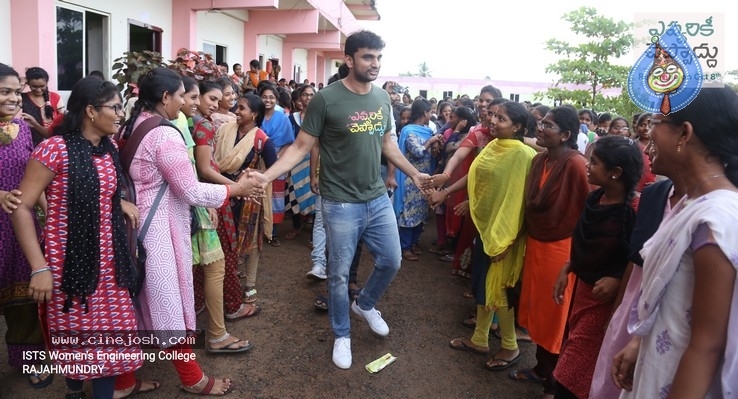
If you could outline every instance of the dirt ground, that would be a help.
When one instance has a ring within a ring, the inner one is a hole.
[[[384,338],[375,336],[363,320],[351,314],[353,362],[350,370],[339,370],[331,361],[333,338],[326,312],[315,312],[313,305],[315,296],[325,293],[325,283],[306,280],[305,275],[310,268],[309,232],[305,230],[296,239],[289,241],[282,238],[280,248],[266,246],[258,274],[259,303],[264,310],[257,317],[227,324],[229,332],[254,344],[254,349],[242,354],[210,355],[203,349],[194,350],[198,360],[206,374],[230,378],[235,382],[230,397],[267,398],[536,398],[543,393],[540,385],[511,381],[506,372],[492,372],[485,369],[483,356],[449,349],[448,341],[456,337],[470,337],[472,331],[460,323],[474,311],[473,301],[461,297],[469,280],[450,276],[450,266],[426,251],[417,262],[403,261],[402,268],[377,307],[390,327],[390,335]],[[23,375],[8,366],[4,338],[6,326],[0,317],[0,398],[63,398],[65,391],[64,379],[58,374],[50,387],[39,390],[32,389]],[[178,378],[170,362],[159,360],[145,365],[137,372],[137,376],[162,382],[162,387],[153,394],[139,394],[138,398],[163,398],[194,397],[180,391]],[[377,374],[370,374],[363,366],[387,353],[397,356],[396,362]],[[522,358],[516,367],[532,367],[535,363],[534,344],[521,343]],[[371,255],[365,250],[359,270],[360,282],[366,281],[372,267]],[[435,225],[427,225],[420,244],[426,250],[435,236]],[[499,340],[490,338],[491,351],[499,350]],[[205,328],[205,314],[198,318],[198,328]],[[280,229],[283,234],[289,226],[285,222]]]

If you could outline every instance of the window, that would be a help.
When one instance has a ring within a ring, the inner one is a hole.
[[[453,91],[444,91],[443,93],[443,97],[444,99],[448,97],[454,98],[453,97]]]
[[[161,52],[161,39],[162,29],[145,23],[129,19],[129,51],[134,52],[150,51]]]
[[[419,90],[419,95],[424,98],[427,99],[428,97],[428,91],[426,90]]]
[[[296,64],[293,69],[293,80],[294,80],[299,83],[301,83],[303,79],[302,80],[302,75],[301,66]]]
[[[211,55],[214,57],[216,64],[220,64],[222,62],[227,62],[227,47],[215,44],[205,42],[203,45],[203,52]]]
[[[108,71],[108,16],[88,11],[82,8],[56,7],[57,51],[57,78],[59,90],[71,90],[75,83],[91,71],[98,70],[104,73]]]
[[[510,96],[510,100],[512,101],[519,102],[519,94],[515,94],[511,93]]]

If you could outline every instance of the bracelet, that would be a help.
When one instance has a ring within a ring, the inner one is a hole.
[[[451,178],[449,174],[445,172],[443,172],[442,175],[444,175],[448,178],[450,179]]]
[[[443,191],[445,192],[447,196],[451,194],[450,193],[449,190],[445,187],[443,187],[442,190]]]
[[[246,191],[242,184],[240,182],[236,182],[236,184],[240,187],[242,195],[240,196],[246,196]]]
[[[34,270],[31,272],[29,277],[33,277],[34,275],[42,273],[42,272],[51,271],[51,269],[48,265],[41,268]]]

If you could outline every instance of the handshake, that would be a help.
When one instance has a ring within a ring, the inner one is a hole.
[[[261,198],[265,196],[268,183],[271,181],[260,171],[252,169],[244,169],[239,176],[236,183],[240,187],[240,191],[238,197],[253,199]]]

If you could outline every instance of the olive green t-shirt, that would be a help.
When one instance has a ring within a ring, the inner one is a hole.
[[[321,196],[329,200],[352,203],[367,202],[377,198],[384,194],[386,190],[380,174],[380,163],[383,135],[390,131],[392,114],[389,96],[385,90],[373,85],[369,93],[362,95],[351,92],[344,85],[342,81],[338,81],[317,92],[309,104],[301,128],[309,134],[319,138],[320,148],[320,174],[319,185]]]

